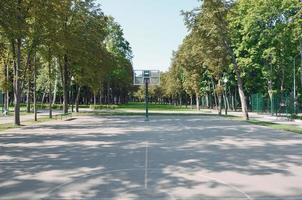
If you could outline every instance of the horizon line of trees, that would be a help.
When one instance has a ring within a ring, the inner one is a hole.
[[[37,99],[48,102],[49,115],[51,119],[53,105],[57,102],[63,103],[63,113],[68,113],[70,104],[75,104],[77,112],[80,103],[97,103],[97,99],[101,102],[111,103],[126,102],[130,91],[132,91],[132,75],[133,71],[132,60],[133,55],[129,42],[125,39],[121,26],[110,16],[105,15],[94,0],[18,0],[14,1],[0,1],[0,88],[4,93],[4,108],[8,112],[10,103],[14,104],[15,125],[20,125],[20,103],[27,103],[27,112],[34,112],[37,121]]]

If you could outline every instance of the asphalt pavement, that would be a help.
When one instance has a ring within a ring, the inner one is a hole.
[[[64,121],[53,121],[37,125],[8,130],[0,134],[0,199],[31,199],[130,199],[194,199],[232,200],[243,199],[266,200],[300,200],[302,196],[302,135],[280,131],[214,116],[151,116],[150,122],[145,122],[143,116],[80,116]]]

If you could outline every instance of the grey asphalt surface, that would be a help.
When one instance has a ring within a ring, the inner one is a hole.
[[[66,121],[55,121],[18,129],[13,129],[0,133],[0,199],[69,199],[190,199],[237,200],[242,199],[277,200],[302,200],[302,135],[274,130],[248,124],[244,122],[228,120],[216,117],[194,116],[153,116],[150,122],[145,122],[141,116],[85,116]]]

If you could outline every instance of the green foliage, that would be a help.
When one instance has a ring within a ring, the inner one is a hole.
[[[302,21],[298,16],[299,9],[301,12],[301,3],[294,0],[259,0],[255,1],[245,0],[239,0],[233,7],[228,17],[236,54],[238,58],[238,62],[242,69],[244,77],[246,90],[250,93],[256,92],[269,91],[268,81],[273,80],[273,87],[279,90],[284,90],[289,89],[287,84],[292,82],[292,60],[298,53],[299,34],[301,37],[301,25],[298,23]]]
[[[282,130],[291,132],[295,133],[302,134],[302,129],[298,126],[293,125],[279,124],[270,122],[266,122],[262,121],[253,120],[248,122],[255,125],[258,125],[263,126],[279,130]]]
[[[293,80],[294,78],[293,67],[294,60],[296,64],[296,73],[295,75],[296,83],[301,82],[296,88],[300,94],[302,91],[302,77],[298,73],[302,68],[302,63],[298,71],[298,63],[301,63],[302,51],[302,2],[295,0],[240,0],[236,1],[214,0],[203,0],[200,7],[188,12],[183,12],[185,19],[185,23],[188,28],[189,32],[173,56],[167,79],[172,81],[164,81],[162,87],[168,92],[170,96],[176,96],[180,94],[188,95],[191,97],[201,95],[216,101],[216,96],[225,95],[234,97],[239,93],[241,104],[241,109],[245,110],[246,119],[248,118],[247,109],[247,104],[245,94],[249,96],[255,93],[267,93],[272,90],[276,93],[289,93],[293,92]],[[228,80],[224,82],[226,76]]]
[[[85,94],[92,94],[97,95],[109,81],[112,86],[113,92],[115,96],[126,96],[131,89],[132,77],[132,53],[130,45],[124,37],[121,26],[115,22],[113,17],[106,16],[99,7],[94,0],[87,0],[83,1],[73,0],[53,0],[49,1],[41,0],[17,0],[15,1],[0,1],[0,33],[0,88],[20,95],[17,97],[19,101],[26,88],[28,99],[31,99],[30,94],[35,88],[38,92],[38,96],[42,99],[41,95],[46,94],[46,97],[49,101],[53,96],[64,100],[66,106],[70,100],[69,95],[71,95],[71,85],[79,87],[85,90]],[[37,85],[34,86],[33,76],[35,67],[37,76]],[[5,69],[5,65],[9,65],[9,77],[6,76]],[[21,84],[15,84],[13,90],[10,86],[13,80]],[[17,101],[16,107],[19,107],[21,102]]]

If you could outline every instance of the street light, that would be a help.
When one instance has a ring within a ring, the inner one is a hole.
[[[227,90],[226,92],[227,88],[227,85],[228,79],[225,75],[223,80],[224,84],[224,88],[225,94],[224,93],[225,98],[224,99],[225,110],[225,114],[226,116],[228,111],[227,98]]]
[[[300,57],[300,54],[297,54],[293,59],[294,70],[293,71],[294,75],[293,73],[294,79],[293,87],[294,99],[294,113],[296,113],[296,74],[295,76],[296,72],[296,59],[299,55]]]
[[[74,83],[73,85],[75,79],[74,78],[72,75],[71,80],[71,99],[72,103],[71,101],[72,105],[72,110],[71,110],[73,114],[74,110],[74,99],[73,95],[74,97],[73,92],[73,87]]]

